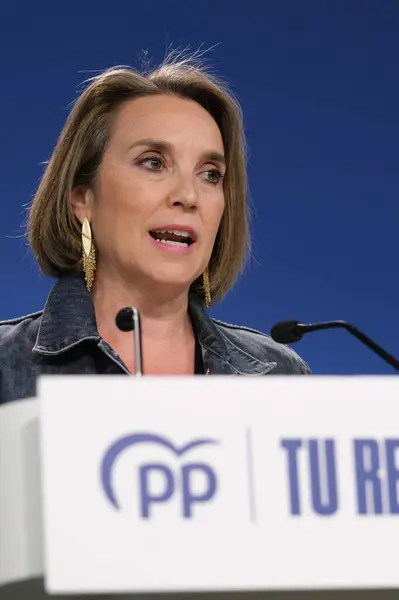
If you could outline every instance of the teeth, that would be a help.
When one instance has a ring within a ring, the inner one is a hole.
[[[188,247],[188,243],[175,241],[171,241],[162,239],[157,239],[155,240],[159,243],[171,245],[176,246],[181,246]]]
[[[191,236],[189,234],[187,231],[177,230],[164,230],[156,229],[155,232],[160,233],[171,233],[175,235],[181,236],[186,238]]]

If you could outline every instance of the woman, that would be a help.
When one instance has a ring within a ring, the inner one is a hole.
[[[29,242],[43,272],[57,279],[43,311],[0,324],[0,358],[3,402],[35,395],[35,380],[40,374],[117,374],[134,372],[132,334],[118,330],[114,317],[123,306],[136,306],[141,312],[145,374],[308,374],[309,368],[290,348],[274,343],[268,336],[252,330],[215,321],[208,316],[205,306],[223,297],[232,286],[244,263],[248,246],[247,191],[242,119],[239,105],[223,84],[189,61],[167,61],[145,76],[129,68],[113,68],[92,79],[70,113],[31,206],[28,225]]]

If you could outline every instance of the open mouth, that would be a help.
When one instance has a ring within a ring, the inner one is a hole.
[[[192,245],[195,241],[190,235],[187,231],[179,230],[163,230],[151,230],[149,233],[154,240],[160,243],[165,244],[172,246],[183,247],[188,247]]]

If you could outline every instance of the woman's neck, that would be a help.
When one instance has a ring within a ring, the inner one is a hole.
[[[144,368],[146,372],[185,372],[192,369],[191,355],[194,350],[194,335],[192,325],[188,313],[188,292],[175,296],[166,294],[164,285],[162,291],[157,292],[156,286],[146,290],[142,288],[139,290],[126,282],[97,277],[92,291],[92,295],[98,331],[100,335],[114,350],[122,359],[130,370],[134,370],[134,354],[131,334],[124,333],[118,329],[115,323],[115,317],[119,310],[126,306],[134,306],[140,311],[142,335]]]

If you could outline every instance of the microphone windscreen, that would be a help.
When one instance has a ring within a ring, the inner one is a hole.
[[[291,320],[287,321],[283,321],[278,323],[273,326],[270,333],[273,340],[279,343],[287,344],[295,342],[300,340],[302,338],[298,334],[297,329],[298,321]]]
[[[133,311],[131,307],[123,307],[117,314],[115,320],[117,326],[121,331],[128,332],[134,330]]]

